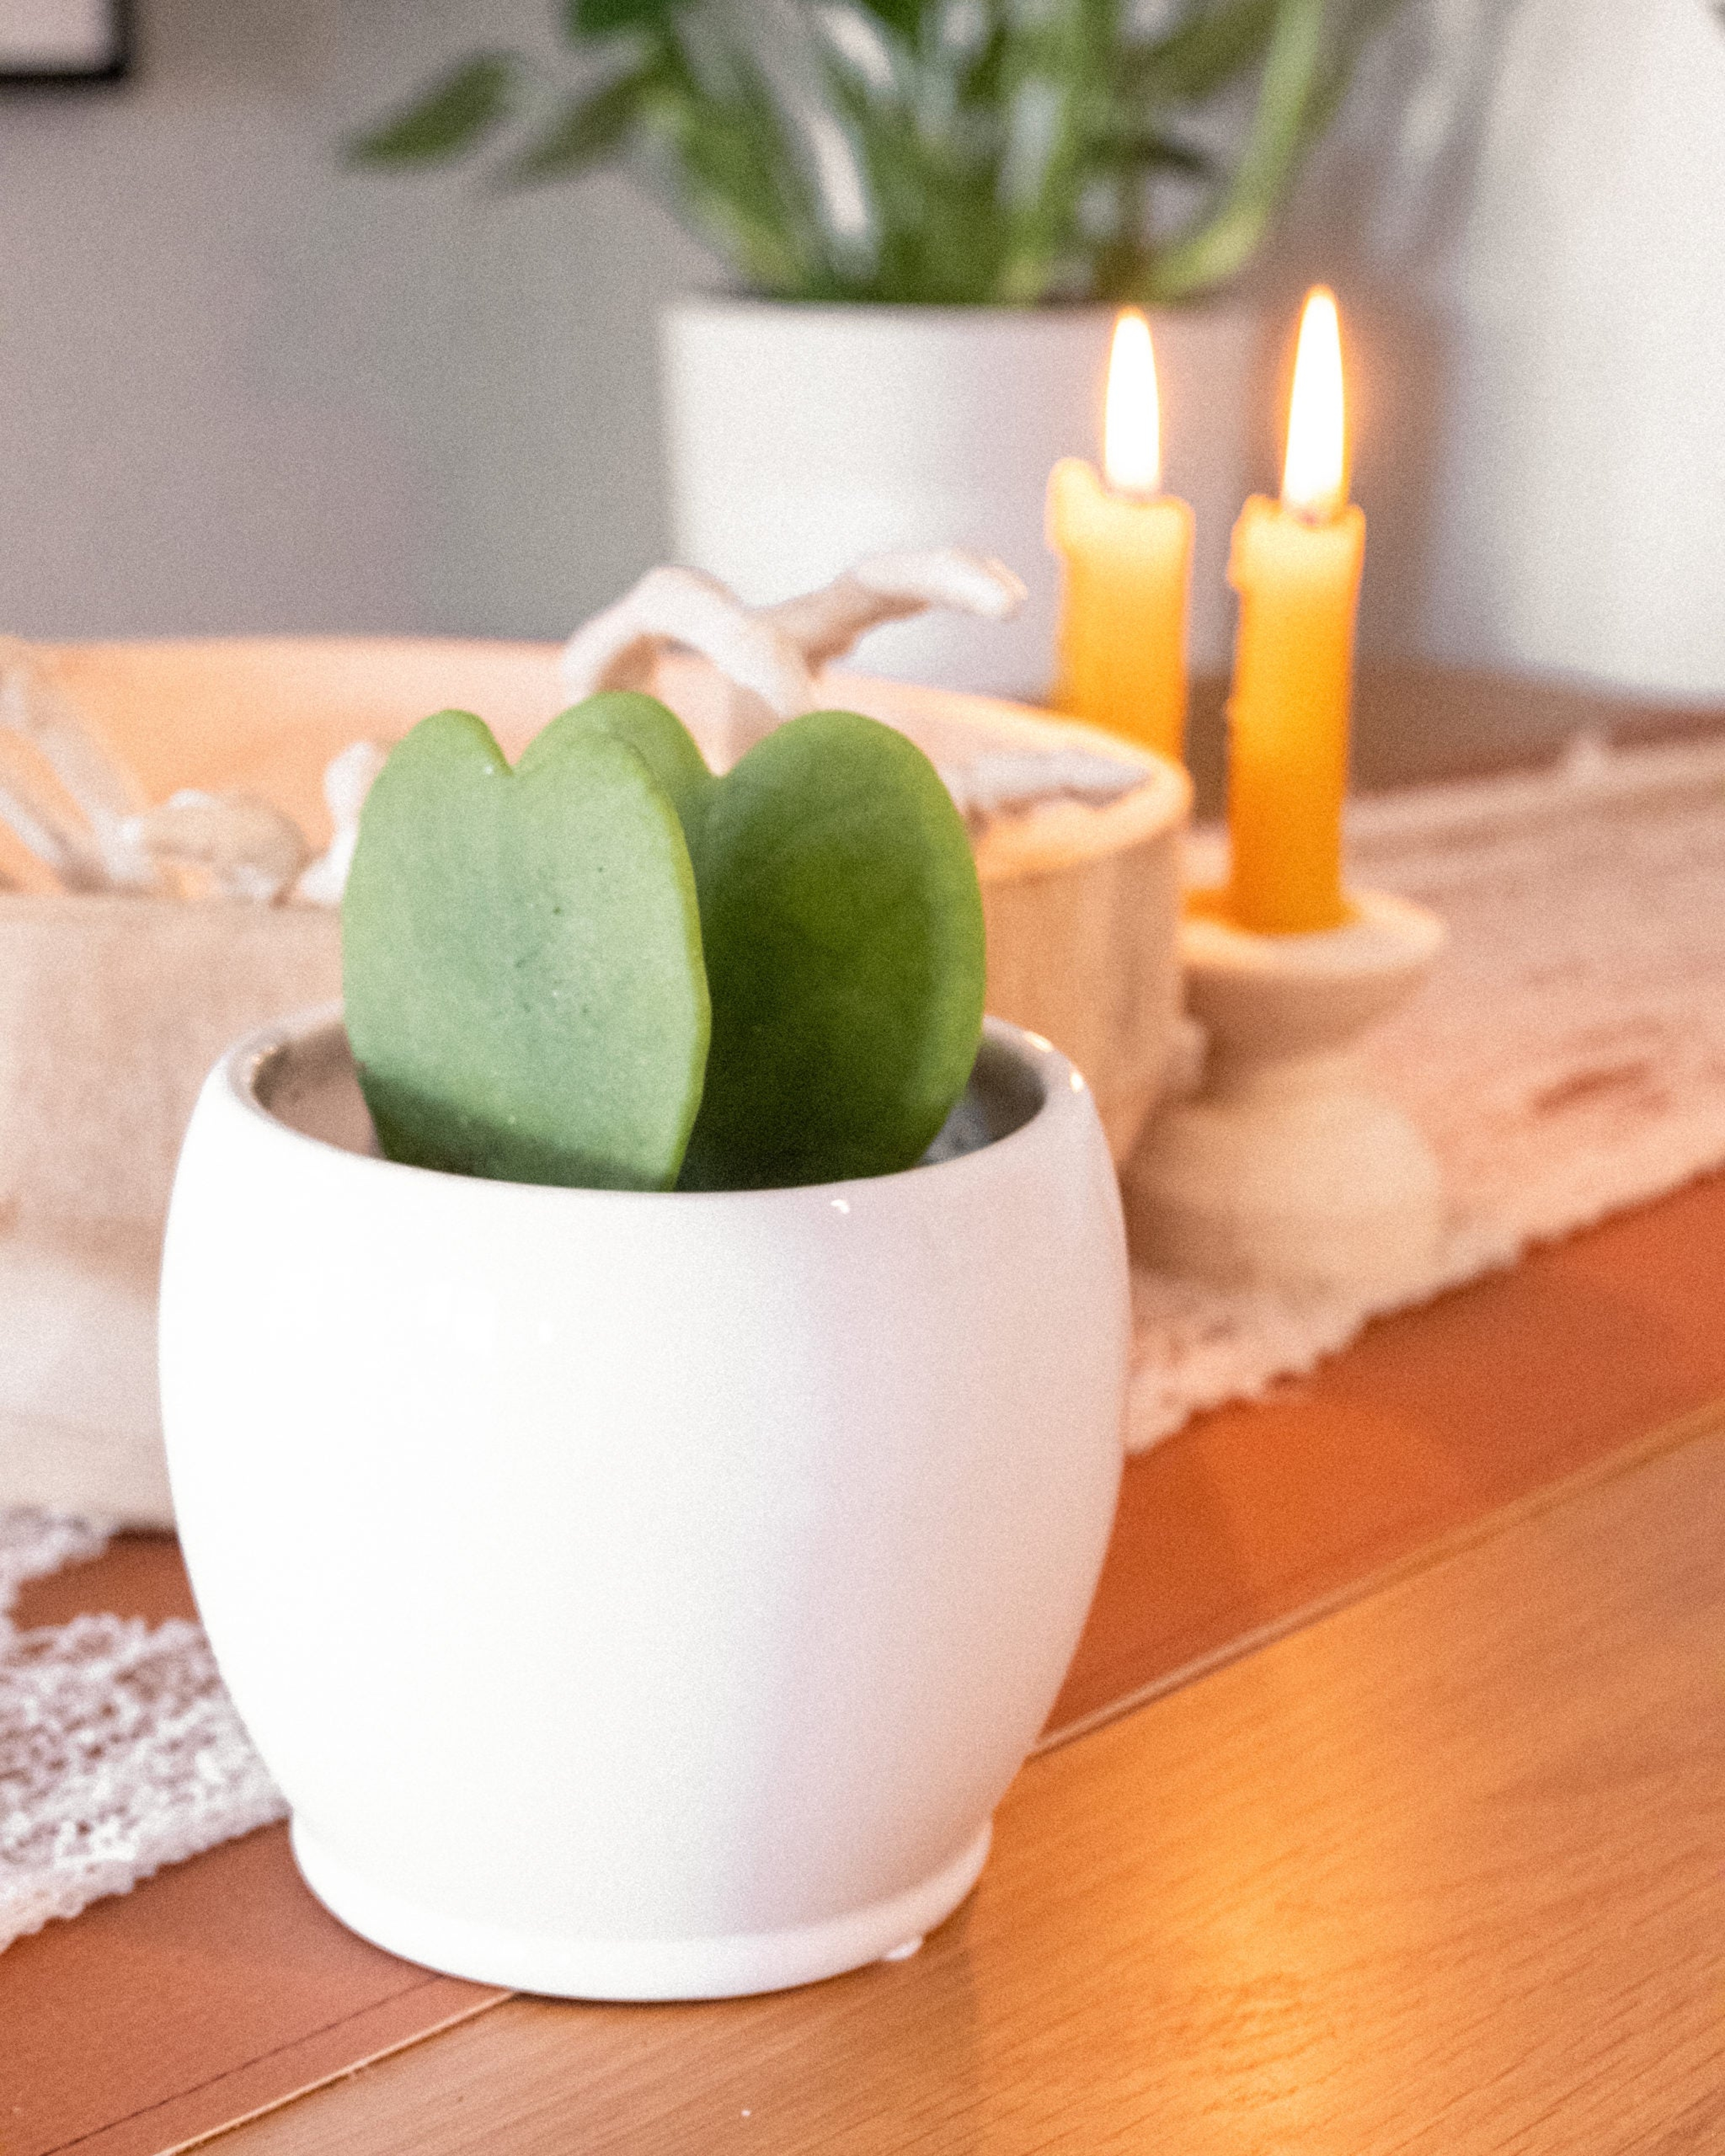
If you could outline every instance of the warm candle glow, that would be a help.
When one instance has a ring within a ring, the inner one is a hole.
[[[1158,395],[1149,326],[1144,314],[1136,309],[1123,311],[1116,321],[1106,392],[1103,465],[1107,484],[1113,490],[1140,497],[1156,496],[1162,485]]]
[[[1281,498],[1285,507],[1312,521],[1327,521],[1337,515],[1346,502],[1344,403],[1338,316],[1333,293],[1322,286],[1314,288],[1307,297],[1300,329],[1294,375]]]
[[[1320,286],[1308,295],[1299,334],[1281,501],[1252,496],[1234,530],[1229,577],[1241,601],[1230,715],[1230,916],[1238,926],[1266,935],[1322,933],[1348,921],[1342,871],[1341,819],[1347,787],[1354,634],[1365,536],[1364,513],[1348,501],[1339,326],[1333,294]]]

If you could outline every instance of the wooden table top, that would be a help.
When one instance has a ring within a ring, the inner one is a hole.
[[[1515,1269],[1375,1325],[1348,1351],[1260,1405],[1216,1410],[1129,1466],[1101,1588],[1050,1730],[1057,1745],[1294,1631],[1572,1490],[1725,1414],[1725,1175],[1721,1173],[1532,1255]],[[0,2152],[21,2156],[162,2156],[496,2005],[502,1994],[428,1974],[372,1948],[326,1917],[297,1881],[281,1829],[270,1829],[165,1870],[132,1892],[18,1942],[0,1958]],[[159,1620],[192,1608],[172,1545],[128,1537],[100,1559],[29,1584],[17,1612],[24,1625],[59,1623],[88,1608]]]
[[[999,1810],[995,1851],[973,1900],[911,1961],[763,2000],[640,2010],[504,1999],[439,2035],[391,1998],[367,2043],[394,2055],[225,2133],[213,2146],[254,2152],[788,2150],[1282,2152],[1661,2152],[1725,2149],[1725,1178],[1712,1178],[1541,1254],[1512,1272],[1389,1322],[1266,1408],[1222,1409],[1134,1466],[1091,1630],[1055,1721],[1096,1725],[1029,1764]],[[126,1993],[133,2030],[74,2015],[99,2051],[159,2042],[163,1970],[208,1971],[203,1897],[236,1892],[273,1973],[280,1899],[246,1898],[243,1875],[280,1856],[275,1832],[230,1845],[11,1950],[11,2015],[0,2011],[0,2095],[29,2010],[58,2025],[78,1989],[40,1980],[122,1933],[151,1979]],[[1430,712],[1401,679],[1362,682],[1362,751],[1381,733],[1392,778],[1477,767],[1480,729],[1513,762],[1580,722],[1625,734],[1668,729],[1671,716],[1516,685],[1446,683]],[[227,2082],[205,2119],[148,2107],[111,2146],[166,2150],[250,2107]],[[123,1547],[105,1562],[105,1606],[165,1613],[157,1555]],[[307,2030],[327,2023],[335,1947],[373,1954],[331,1925],[295,1964]],[[30,1589],[23,1622],[49,1622],[86,1605],[69,1574]],[[105,2139],[85,2122],[28,2143],[58,2153]],[[238,1950],[221,1966],[242,1994],[259,1969]]]
[[[455,2156],[455,2152],[975,2152],[975,2156],[1116,2148],[1205,2156],[1697,2151],[1725,2143],[1725,1415],[1521,1507],[1353,1604],[1031,1763],[1000,1809],[994,1854],[973,1901],[911,1960],[764,1999],[644,2010],[514,2000],[222,2138],[238,2156]]]

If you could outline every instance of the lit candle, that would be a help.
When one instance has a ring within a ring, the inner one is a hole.
[[[1055,704],[1061,711],[1122,733],[1178,760],[1183,752],[1187,693],[1184,629],[1194,521],[1188,504],[1161,492],[1160,413],[1148,323],[1136,310],[1123,312],[1117,321],[1109,366],[1104,425],[1104,479],[1083,459],[1063,459],[1051,472],[1047,500],[1048,543],[1064,560],[1064,593]]]
[[[1241,601],[1229,716],[1229,810],[1232,861],[1227,911],[1241,927],[1271,934],[1329,930],[1348,918],[1341,880],[1341,816],[1347,778],[1355,622],[1366,530],[1363,511],[1348,502],[1340,330],[1333,294],[1320,287],[1309,295],[1300,329],[1281,501],[1250,498],[1234,531],[1229,577]]]

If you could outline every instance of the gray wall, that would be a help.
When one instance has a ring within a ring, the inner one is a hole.
[[[141,0],[141,74],[121,90],[7,95],[0,114],[0,624],[46,638],[260,629],[558,634],[659,555],[663,545],[651,335],[657,301],[701,274],[701,259],[663,216],[615,181],[516,197],[488,194],[459,173],[401,181],[340,171],[338,140],[475,38],[544,42],[548,5],[430,6],[426,0]]]
[[[536,47],[557,65],[545,0],[139,0],[142,59],[136,82],[117,91],[6,95],[0,113],[0,625],[39,637],[343,629],[558,635],[665,552],[653,326],[661,298],[713,275],[712,266],[664,214],[619,179],[516,195],[487,191],[470,171],[387,177],[341,170],[341,137],[476,42]],[[1262,295],[1289,308],[1307,276],[1324,273],[1359,292],[1352,326],[1373,380],[1422,379],[1432,341],[1405,272],[1420,244],[1384,244],[1361,216],[1389,123],[1429,59],[1421,33],[1385,49],[1346,129],[1304,187],[1287,240],[1255,278]],[[1364,636],[1378,649],[1414,649],[1430,432],[1363,410],[1358,475],[1375,526]],[[1424,418],[1428,400],[1396,397]]]
[[[487,192],[468,171],[402,177],[342,172],[340,139],[476,42],[536,47],[556,65],[545,0],[139,0],[142,60],[136,82],[117,91],[5,95],[0,115],[0,626],[43,637],[343,629],[557,635],[665,552],[653,332],[660,300],[713,275],[712,266],[664,214],[619,179],[518,195]],[[1280,304],[1320,271],[1340,280],[1371,252],[1356,223],[1363,178],[1383,154],[1372,116],[1396,104],[1425,58],[1418,38],[1384,53],[1361,102],[1367,118],[1336,142],[1304,191],[1289,240],[1256,280]],[[1374,516],[1373,563],[1417,560],[1428,450],[1404,428],[1372,428],[1367,413],[1359,470]],[[1418,643],[1409,572],[1385,568],[1368,586],[1367,643],[1396,650]],[[1425,363],[1420,326],[1398,301],[1354,324],[1368,357],[1416,371]]]
[[[616,178],[521,195],[489,192],[466,170],[403,178],[342,172],[340,140],[476,42],[536,46],[553,66],[552,0],[141,0],[141,74],[119,91],[0,95],[0,627],[45,638],[254,631],[405,631],[558,635],[665,552],[653,326],[660,300],[715,274],[669,218]],[[1611,97],[1561,64],[1588,28],[1595,77],[1662,32],[1666,74],[1700,77],[1725,61],[1702,1],[1465,0],[1407,0],[1249,289],[1289,324],[1302,285],[1321,275],[1339,285],[1348,309],[1358,492],[1373,523],[1362,631],[1368,651],[1593,671],[1690,694],[1725,690],[1725,613],[1711,588],[1713,530],[1665,532],[1666,502],[1703,493],[1725,521],[1725,423],[1702,422],[1719,399],[1671,393],[1649,418],[1679,484],[1657,491],[1640,585],[1594,556],[1591,531],[1632,528],[1583,474],[1597,405],[1546,410],[1576,339],[1543,265],[1567,260],[1567,287],[1588,305],[1602,218],[1634,261],[1658,233],[1627,185],[1640,151],[1596,147],[1593,116]],[[1717,162],[1710,131],[1725,88],[1703,86],[1671,193],[1689,211]],[[1664,608],[1642,651],[1616,620],[1651,578]],[[1576,141],[1568,164],[1531,161],[1560,94]],[[1274,484],[1274,408],[1250,415],[1260,483]],[[1656,348],[1623,361],[1632,382],[1657,371]],[[1676,95],[1644,66],[1656,114]],[[1725,231],[1725,184],[1712,182],[1712,217]],[[1663,317],[1642,308],[1656,348]]]

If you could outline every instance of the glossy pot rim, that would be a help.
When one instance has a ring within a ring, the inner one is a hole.
[[[280,1111],[271,1097],[295,1072],[321,1067],[325,1085],[341,1082],[332,1065],[348,1064],[348,1051],[340,1004],[326,1004],[294,1014],[249,1035],[225,1051],[207,1084],[254,1142],[302,1151],[325,1176],[339,1175],[376,1201],[442,1190],[451,1204],[581,1210],[655,1209],[666,1220],[718,1208],[758,1213],[847,1209],[853,1197],[865,1196],[871,1209],[936,1188],[929,1179],[1011,1175],[1061,1140],[1075,1120],[1096,1116],[1088,1083],[1070,1060],[1040,1035],[992,1016],[985,1018],[978,1069],[991,1064],[1002,1093],[1034,1089],[1035,1102],[1019,1116],[1009,1098],[1003,1104],[1009,1127],[969,1151],[884,1175],[769,1188],[703,1192],[623,1190],[510,1182],[465,1175],[391,1160],[307,1130]]]

